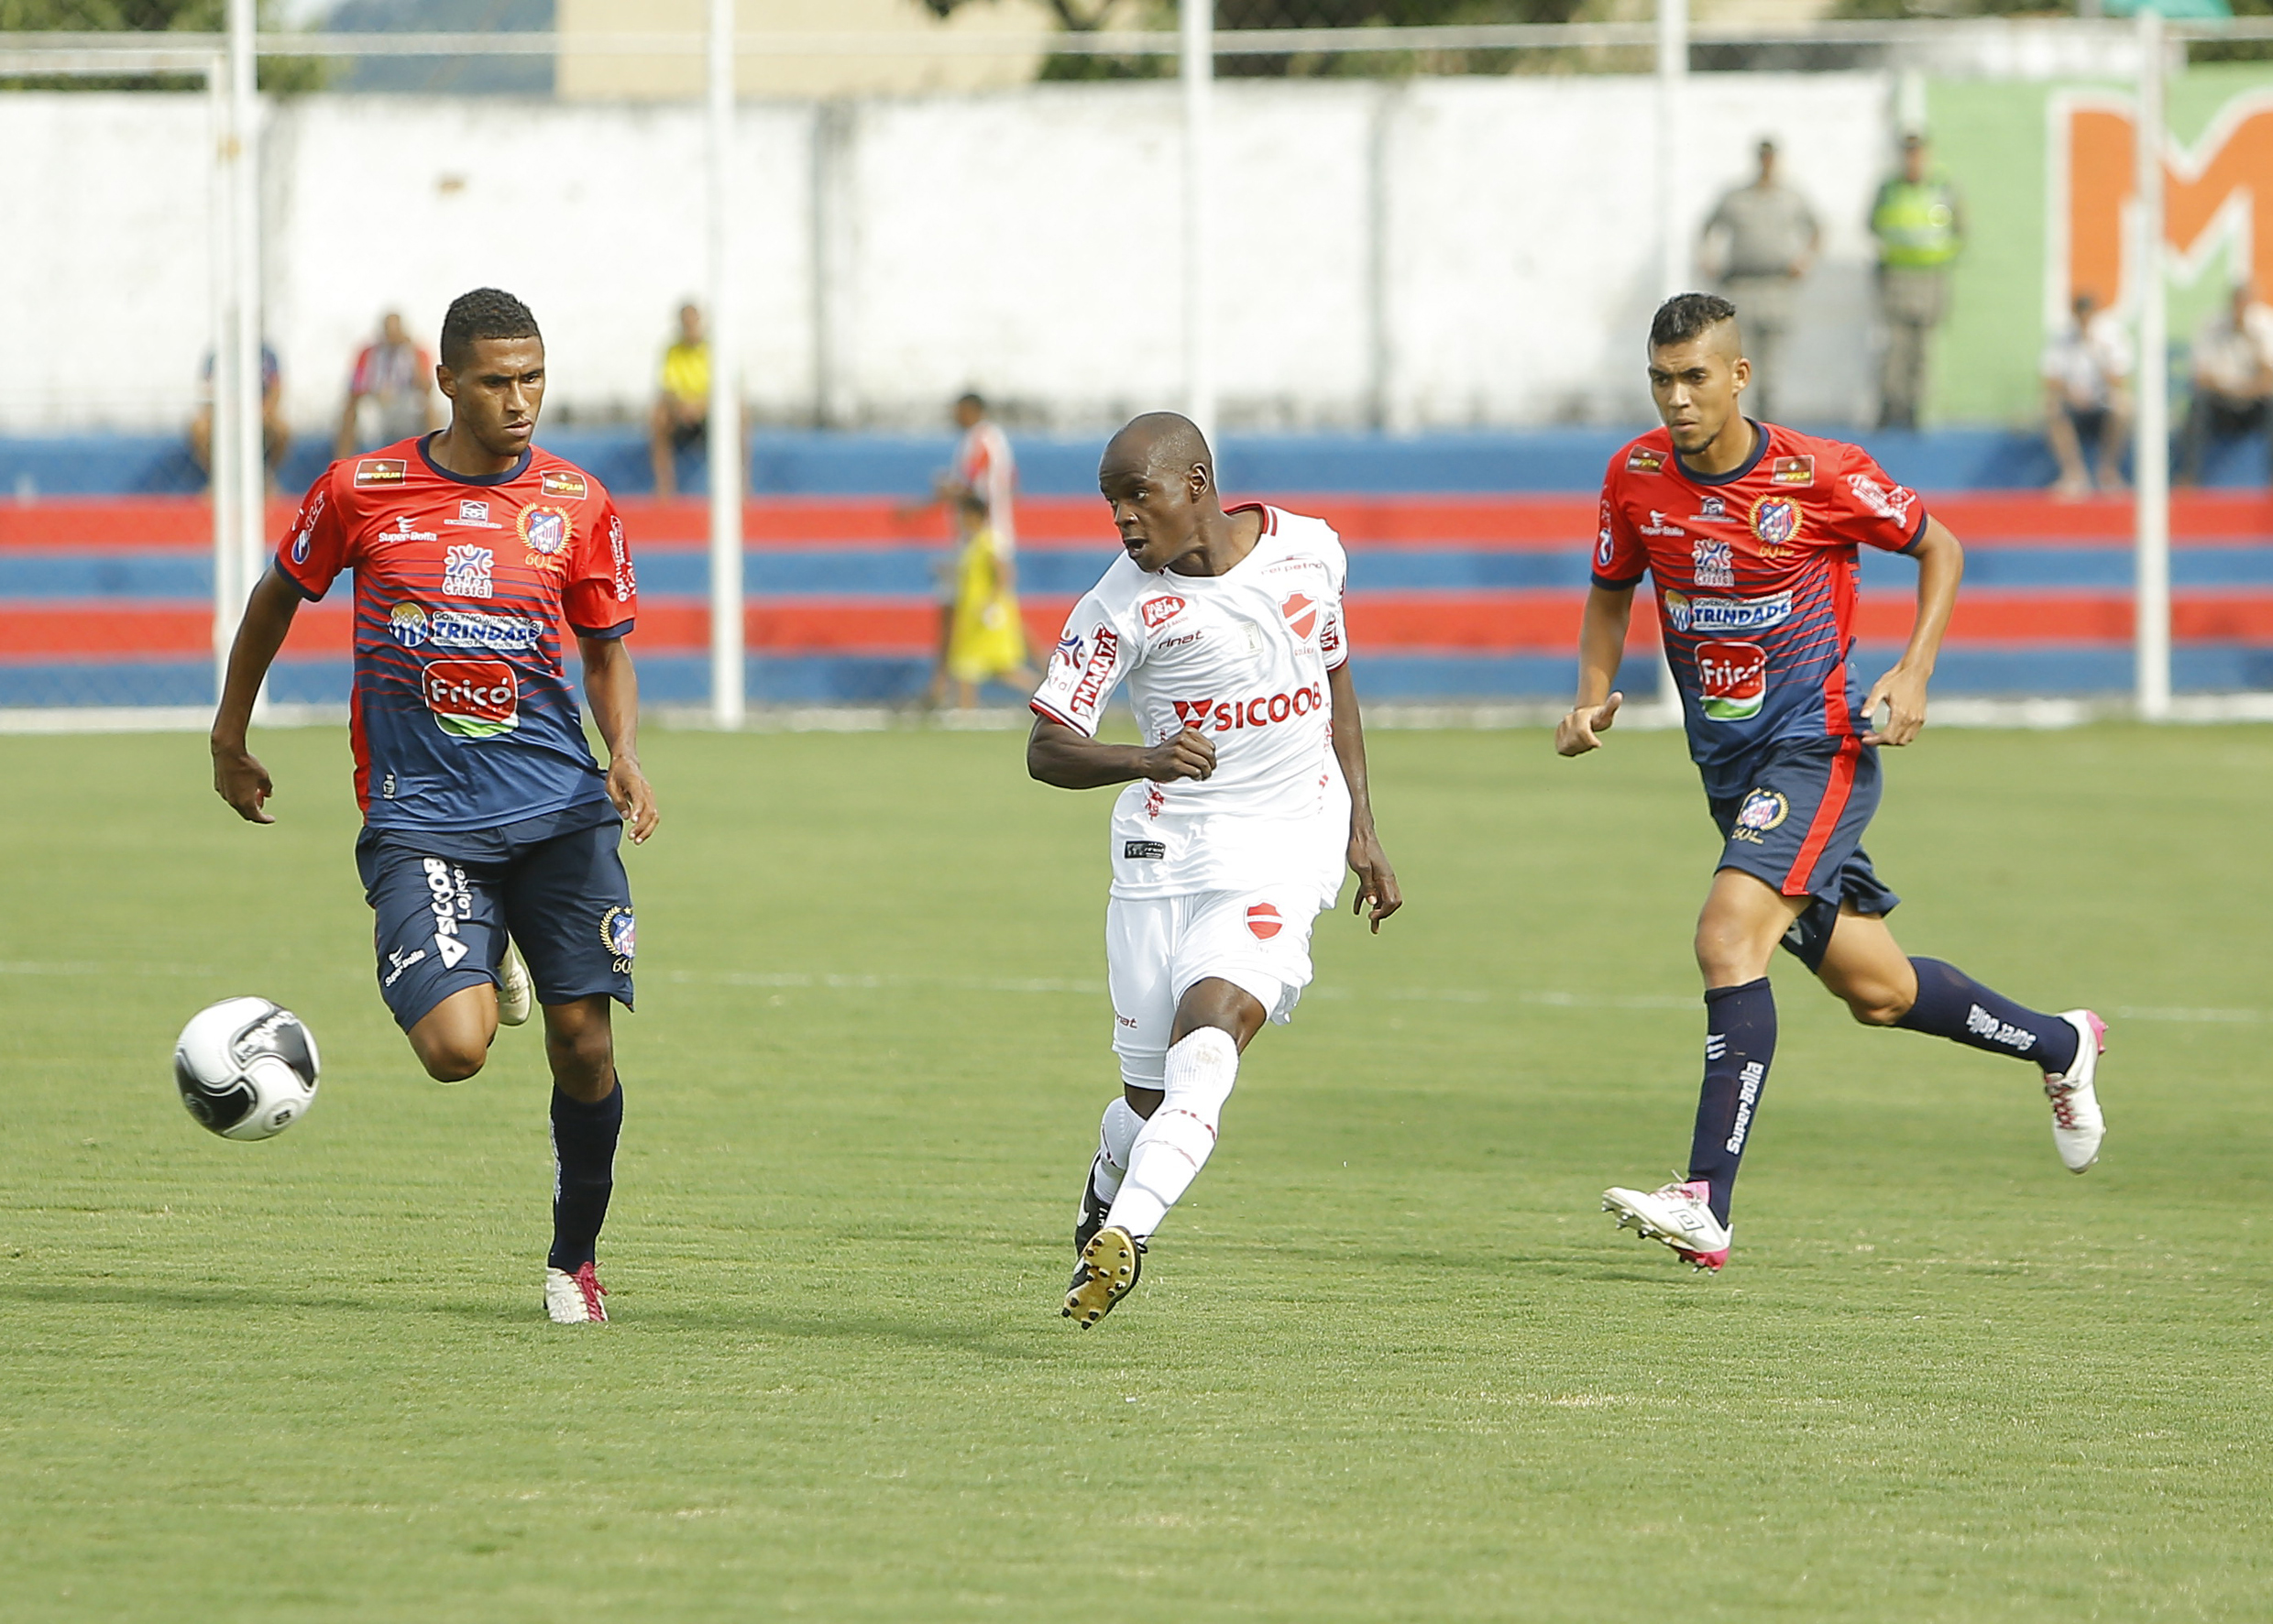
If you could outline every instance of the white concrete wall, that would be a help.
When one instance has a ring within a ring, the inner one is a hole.
[[[1227,422],[1426,427],[1620,420],[1644,415],[1640,336],[1656,290],[1651,83],[1640,79],[1521,77],[1220,86],[1220,360]],[[748,104],[740,114],[737,237],[751,397],[764,418],[863,424],[936,423],[947,397],[971,385],[1068,427],[1178,398],[1180,132],[1172,84],[1036,85],[1015,93],[832,104]],[[702,128],[695,109],[334,96],[275,106],[264,151],[269,333],[282,354],[294,422],[328,433],[354,350],[390,305],[430,345],[449,298],[486,281],[529,300],[550,340],[553,408],[597,417],[641,411],[677,302],[701,291]],[[171,425],[189,411],[205,338],[206,114],[194,95],[0,96],[0,429]],[[1867,399],[1868,201],[1884,161],[1890,86],[1878,75],[1703,75],[1693,81],[1681,183],[1694,225],[1770,134],[1828,229],[1782,386],[1792,416],[1858,417]]]

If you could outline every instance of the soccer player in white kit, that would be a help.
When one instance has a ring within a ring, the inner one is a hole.
[[[1162,411],[1136,418],[1107,444],[1098,476],[1126,552],[1075,608],[1036,696],[1027,763],[1035,779],[1071,789],[1125,783],[1111,821],[1112,882],[1106,928],[1110,990],[1124,1091],[1106,1109],[1076,1219],[1077,1264],[1063,1311],[1087,1329],[1136,1284],[1148,1239],[1207,1161],[1244,1048],[1267,1021],[1286,1023],[1312,973],[1308,945],[1314,916],[1335,903],[1345,861],[1360,880],[1352,912],[1369,912],[1373,929],[1401,905],[1398,883],[1375,833],[1341,600],[1346,565],[1337,536],[1324,522],[1256,504],[1223,510],[1205,439],[1188,419]],[[1106,700],[1125,677],[1146,745],[1109,744],[1093,737]]]

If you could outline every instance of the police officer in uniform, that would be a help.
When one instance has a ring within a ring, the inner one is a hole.
[[[1882,370],[1881,427],[1915,429],[1925,388],[1927,342],[1947,312],[1949,269],[1961,248],[1963,234],[1962,203],[1956,188],[1942,175],[1929,173],[1925,138],[1913,131],[1902,138],[1902,171],[1880,186],[1869,222],[1879,247],[1879,287],[1887,338]]]

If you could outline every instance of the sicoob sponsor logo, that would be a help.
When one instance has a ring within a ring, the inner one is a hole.
[[[1117,635],[1110,627],[1100,625],[1092,633],[1093,653],[1090,664],[1069,702],[1075,714],[1093,714],[1102,701],[1117,653]]]
[[[1145,599],[1139,610],[1147,630],[1155,630],[1171,620],[1187,607],[1186,599],[1172,595],[1156,597]]]
[[[459,921],[471,918],[472,902],[470,887],[463,868],[438,858],[429,857],[421,860],[431,896],[430,908],[434,928],[433,941],[445,969],[454,969],[470,950],[460,938]],[[397,974],[423,952],[396,965]]]
[[[1325,709],[1324,690],[1314,684],[1293,691],[1257,697],[1246,701],[1178,700],[1172,701],[1180,722],[1194,730],[1224,732],[1253,728],[1260,728]]]
[[[1791,595],[1788,591],[1760,598],[1747,599],[1694,598],[1671,589],[1664,594],[1667,614],[1676,631],[1704,634],[1757,631],[1783,623],[1791,614]]]
[[[434,660],[423,671],[422,686],[425,703],[444,732],[465,738],[488,738],[513,730],[518,725],[518,680],[511,667],[502,660]]]

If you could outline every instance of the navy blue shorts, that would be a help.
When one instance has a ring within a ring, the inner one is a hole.
[[[1718,866],[1752,874],[1785,896],[1811,898],[1784,938],[1783,945],[1814,971],[1819,967],[1843,904],[1866,916],[1884,916],[1901,900],[1882,883],[1859,842],[1880,800],[1882,782],[1877,752],[1852,739],[1789,741],[1769,748],[1753,765],[1749,790],[1733,797],[1709,799],[1708,808],[1726,842]]]
[[[474,838],[367,829],[356,844],[357,865],[374,915],[379,990],[399,1025],[406,1032],[446,997],[467,987],[495,983],[510,932],[529,967],[539,1004],[555,1004],[598,993],[632,1006],[635,930],[629,883],[619,851],[622,826],[613,816],[592,827],[517,841],[510,829],[486,837],[493,854],[471,857]]]

